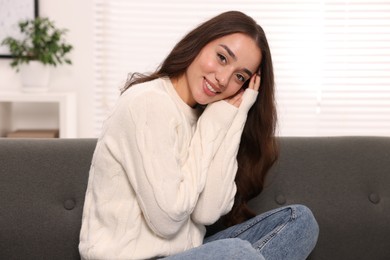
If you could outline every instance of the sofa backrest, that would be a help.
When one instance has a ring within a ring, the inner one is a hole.
[[[390,259],[390,137],[286,137],[280,139],[280,157],[270,172],[264,189],[260,196],[251,201],[250,205],[258,212],[263,212],[267,210],[289,204],[304,204],[312,210],[320,226],[319,240],[309,259],[340,260],[350,259],[357,260],[370,259],[381,260]]]
[[[318,244],[309,258],[311,260],[373,259],[377,260],[388,259],[390,255],[390,138],[383,137],[316,137],[310,138],[286,137],[280,139],[280,157],[269,173],[264,191],[249,204],[259,213],[274,208],[294,203],[304,204],[311,208],[320,226],[320,234]],[[0,259],[79,259],[78,246],[82,211],[90,164],[97,139],[12,139],[0,138]]]
[[[0,259],[79,259],[78,246],[82,211],[90,164],[96,141],[95,139],[74,140],[70,139],[49,139],[45,140],[35,139],[26,140],[22,139],[0,139]]]

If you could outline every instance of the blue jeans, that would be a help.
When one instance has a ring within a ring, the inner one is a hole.
[[[319,230],[318,225],[312,213],[307,207],[300,205],[291,205],[284,207],[275,209],[257,216],[245,222],[226,229],[206,238],[203,245],[175,255],[164,258],[168,260],[195,259],[213,260],[217,259],[248,260],[254,259],[259,260],[271,260],[276,259],[301,260],[306,259],[314,247],[317,241]]]

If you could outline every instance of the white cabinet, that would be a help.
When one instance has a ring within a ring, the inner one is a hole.
[[[31,114],[28,107],[39,106],[46,104],[51,106],[56,106],[56,123],[59,130],[59,138],[77,138],[77,110],[76,105],[77,105],[75,92],[56,92],[34,93],[10,92],[0,92],[0,137],[4,137],[9,132],[15,130],[15,126],[18,119],[14,112],[14,106],[21,104],[25,104],[24,112],[23,110],[17,114],[26,113],[28,117],[32,117],[32,121],[34,121],[33,117],[38,115]],[[40,123],[35,124],[39,124],[32,127],[36,129],[41,128]],[[52,120],[50,117],[46,120]]]

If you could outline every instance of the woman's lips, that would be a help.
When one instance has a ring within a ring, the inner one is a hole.
[[[209,96],[214,96],[221,92],[211,83],[205,79],[204,80],[204,89],[205,93]]]

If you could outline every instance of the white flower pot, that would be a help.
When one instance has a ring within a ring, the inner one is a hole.
[[[50,73],[50,67],[45,65],[40,62],[36,61],[31,61],[27,64],[23,64],[20,68],[20,72],[22,84],[22,92],[44,92],[48,91],[49,87]]]

